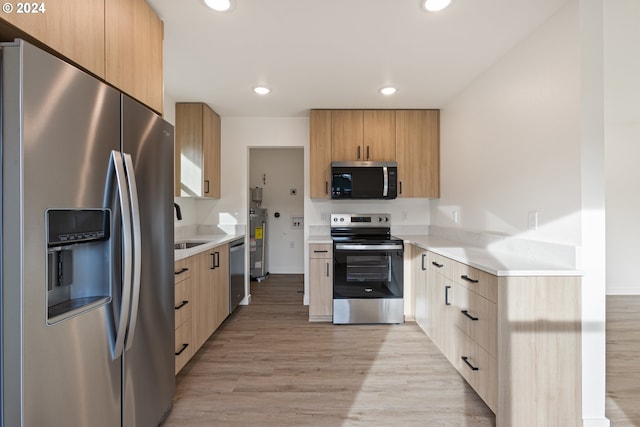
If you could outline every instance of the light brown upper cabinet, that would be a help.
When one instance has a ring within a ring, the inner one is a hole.
[[[220,151],[221,147],[220,124],[220,117],[207,105],[203,103],[176,103],[175,140],[175,195],[182,197],[193,197],[220,198]]]
[[[163,111],[163,62],[162,58],[163,40],[163,23],[144,0],[56,0],[52,2],[24,3],[13,3],[15,12],[2,14],[0,18],[0,32],[4,41],[19,37],[42,47],[46,47],[111,84],[159,113]],[[33,11],[37,9],[39,13],[17,13],[18,6]]]
[[[331,115],[332,161],[395,161],[395,112],[391,110],[332,110]]]
[[[395,133],[396,123],[396,114],[394,110],[364,110],[363,115],[363,160],[368,161],[392,161],[396,160],[396,137]]]
[[[16,10],[17,4],[13,2],[14,8],[13,13],[2,13],[0,20],[9,23],[30,37],[26,37],[31,42],[39,41],[74,62],[100,77],[105,78],[105,0],[57,0],[53,2],[36,2],[38,13],[20,13]],[[21,34],[9,30],[10,37],[25,37]],[[33,3],[25,3],[18,7],[32,7]],[[44,5],[45,10],[39,9],[40,5]]]
[[[439,110],[312,110],[310,116],[310,198],[330,198],[331,172],[331,161],[397,161],[399,180],[398,197],[417,198],[439,198]]]
[[[329,110],[312,110],[310,113],[310,196],[312,199],[317,198],[330,198],[331,164],[332,145],[331,141],[332,125],[332,112]]]
[[[411,198],[436,198],[440,197],[439,168],[439,110],[396,110],[396,160],[398,164],[398,197]]]
[[[105,5],[105,43],[106,67],[105,76],[106,80],[161,114],[163,110],[163,23],[147,3],[143,0],[106,0]]]

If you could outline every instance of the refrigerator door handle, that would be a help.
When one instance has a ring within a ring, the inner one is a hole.
[[[129,154],[123,153],[124,162],[131,206],[131,214],[133,245],[133,281],[132,285],[133,292],[131,302],[131,312],[126,342],[125,351],[131,348],[136,328],[138,313],[141,282],[141,226],[137,187],[132,159]]]
[[[111,151],[111,164],[110,168],[114,169],[122,218],[123,251],[122,268],[122,298],[116,337],[112,354],[113,359],[120,357],[123,353],[125,338],[127,330],[131,301],[132,257],[131,257],[133,242],[132,243],[131,216],[129,202],[130,198],[126,182],[126,178],[122,156],[120,152]]]

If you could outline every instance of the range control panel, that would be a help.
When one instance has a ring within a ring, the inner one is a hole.
[[[330,223],[332,227],[362,227],[385,226],[390,226],[390,222],[391,214],[331,214]]]

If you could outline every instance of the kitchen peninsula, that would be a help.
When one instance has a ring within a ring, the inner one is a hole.
[[[462,244],[445,238],[429,236],[401,236],[410,247],[405,253],[411,260],[414,312],[416,321],[496,415],[496,425],[551,425],[582,426],[581,349],[582,317],[581,302],[581,272],[567,266],[559,266],[550,261],[522,256],[507,250],[494,250]]]

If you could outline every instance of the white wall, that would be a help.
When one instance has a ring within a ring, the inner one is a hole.
[[[262,208],[268,209],[267,231],[267,270],[273,274],[304,274],[304,232],[303,225],[299,228],[292,227],[292,217],[304,217],[304,149],[300,148],[254,148],[250,150],[250,173],[249,188],[262,187]],[[293,188],[296,194],[290,194]],[[275,217],[276,213],[280,213],[279,217]]]
[[[602,76],[598,70],[602,68],[601,32],[602,4],[599,0],[572,0],[442,109],[441,120],[441,198],[431,204],[431,224],[484,232],[494,232],[535,240],[580,246],[584,262],[577,265],[585,271],[583,279],[583,424],[590,426],[608,426],[608,420],[604,417],[605,375],[604,303],[605,299],[604,208],[604,167],[602,133]],[[531,229],[529,219],[534,211],[538,216],[538,229]],[[458,223],[454,223],[454,211],[458,213]]]
[[[432,202],[431,217],[432,224],[524,236],[528,238],[575,244],[580,244],[580,160],[579,156],[580,144],[578,123],[580,94],[578,36],[575,18],[568,29],[564,23],[570,17],[558,16],[521,44],[441,110],[441,198]],[[529,212],[538,212],[538,230],[528,230]],[[457,210],[459,221],[455,224],[452,213]]]
[[[604,78],[606,184],[607,282],[607,294],[640,295],[640,278],[637,273],[638,257],[638,249],[640,245],[640,168],[638,164],[640,157],[640,42],[640,3],[636,0],[604,1]]]

